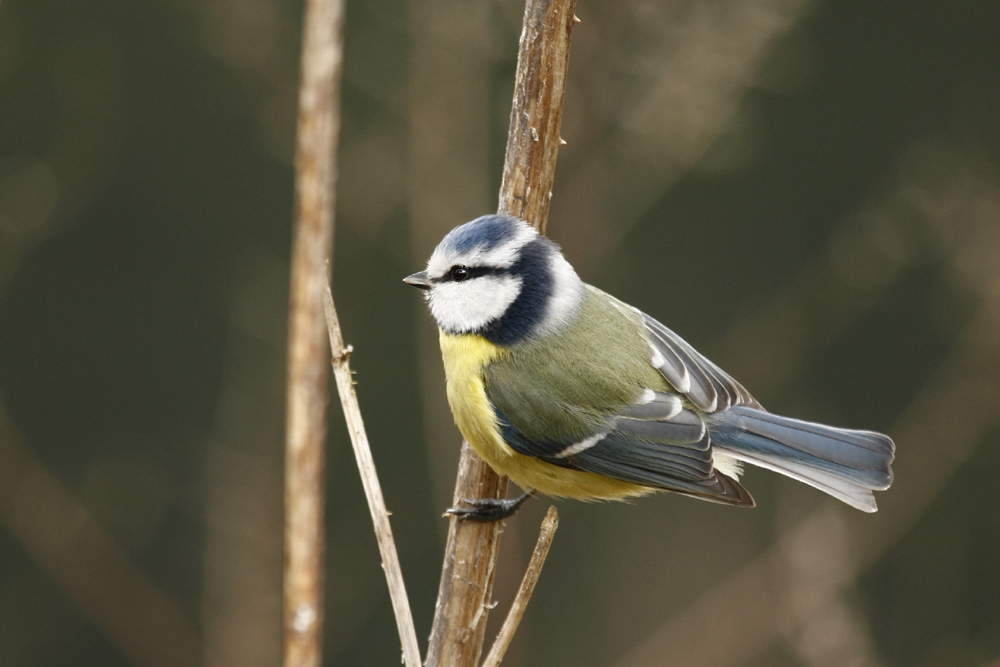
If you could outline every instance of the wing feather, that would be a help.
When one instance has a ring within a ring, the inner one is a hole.
[[[518,452],[557,466],[604,475],[624,481],[727,504],[753,506],[753,499],[738,482],[715,469],[710,437],[703,421],[694,411],[683,409],[667,421],[646,420],[627,417],[617,417],[610,421],[608,430],[596,432],[575,442],[536,441],[527,437],[494,405],[501,434],[506,443]]]
[[[705,412],[712,412],[724,410],[735,405],[743,405],[763,409],[746,389],[716,365],[698,352],[679,336],[656,320],[638,310],[642,315],[652,348],[651,356],[652,362],[668,382],[679,392],[685,395],[696,407]]]

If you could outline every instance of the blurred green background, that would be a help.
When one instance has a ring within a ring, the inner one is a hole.
[[[897,441],[896,483],[869,517],[767,471],[749,470],[745,479],[759,506],[747,512],[665,495],[623,504],[558,503],[562,521],[546,568],[505,665],[870,667],[1000,666],[1000,176],[1000,5],[994,0],[605,0],[579,0],[550,230],[584,278],[662,320],[743,382],[769,410],[835,424],[888,431]],[[284,374],[300,4],[283,0],[3,0],[0,4],[0,666],[265,666],[279,663]],[[353,0],[348,3],[334,285],[367,421],[421,638],[430,628],[459,440],[447,410],[432,320],[402,277],[418,269],[445,230],[496,207],[523,6],[516,0]],[[326,665],[398,665],[399,646],[363,495],[336,404],[329,437]],[[517,587],[548,502],[537,499],[506,526],[490,638]]]

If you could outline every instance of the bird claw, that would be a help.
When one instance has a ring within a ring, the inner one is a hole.
[[[516,499],[461,499],[470,507],[454,507],[446,510],[445,516],[454,516],[463,521],[488,522],[496,522],[513,516],[524,503],[535,494],[531,491]]]

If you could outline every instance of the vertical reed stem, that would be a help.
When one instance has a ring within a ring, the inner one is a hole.
[[[326,260],[331,254],[333,222],[336,144],[339,131],[339,95],[342,54],[343,0],[307,0],[304,21],[296,155],[296,211],[291,276],[285,474],[285,555],[283,612],[284,630],[283,667],[318,667],[321,663],[324,536],[324,450],[326,431],[328,364],[323,292],[331,274]]]
[[[544,232],[554,175],[571,33],[574,22],[575,0],[528,0],[519,50],[515,89],[499,210],[521,217]],[[475,667],[481,655],[492,592],[501,523],[464,522],[451,518],[439,593],[426,661],[428,667]],[[463,443],[454,496],[456,506],[465,498],[499,498],[506,494],[508,479],[499,477],[474,453],[467,443]]]

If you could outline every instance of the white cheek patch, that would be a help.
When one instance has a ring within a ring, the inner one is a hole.
[[[428,300],[431,312],[440,327],[450,333],[466,333],[479,330],[492,321],[502,316],[521,292],[521,278],[507,275],[488,275],[461,282],[450,281],[437,283],[428,292]]]

